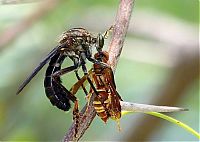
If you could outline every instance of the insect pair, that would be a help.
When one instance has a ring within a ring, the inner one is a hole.
[[[120,96],[116,90],[116,86],[115,84],[113,72],[111,68],[109,67],[102,67],[100,64],[94,63],[92,69],[88,71],[90,72],[84,76],[75,84],[72,86],[71,90],[74,95],[85,81],[88,81],[91,87],[90,86],[90,91],[87,95],[88,99],[89,98],[93,95],[95,95],[94,99],[92,103],[96,111],[98,116],[105,122],[110,118],[111,118],[118,121],[121,117],[121,110],[120,101],[122,101],[121,97]],[[105,51],[101,51],[103,52],[99,52],[94,55],[94,58],[104,63],[107,63],[109,59],[109,53]],[[90,102],[89,100],[88,103]]]
[[[45,92],[51,103],[63,111],[67,111],[71,108],[70,101],[74,102],[73,117],[76,120],[78,120],[78,101],[75,95],[78,90],[81,86],[86,95],[96,95],[95,99],[93,102],[93,104],[97,113],[105,123],[109,117],[115,119],[119,119],[121,116],[121,111],[120,102],[121,98],[118,93],[117,93],[112,70],[107,63],[109,57],[108,53],[102,50],[104,43],[104,39],[107,38],[108,33],[111,28],[104,33],[106,34],[98,34],[98,36],[93,35],[83,28],[73,28],[63,33],[58,45],[49,53],[22,84],[17,92],[18,95],[23,89],[42,68],[46,64],[49,62],[49,66],[47,68],[44,81]],[[70,91],[64,87],[61,81],[61,75],[74,71],[76,76],[79,81],[74,85]],[[61,68],[62,62],[68,58],[73,61],[73,65],[65,68]],[[86,65],[86,59],[93,63],[93,68],[88,72]],[[89,93],[85,88],[83,84],[87,80],[91,87]],[[77,71],[81,67],[84,73],[84,75],[81,79]],[[92,54],[92,47],[96,47],[97,52],[93,58]]]

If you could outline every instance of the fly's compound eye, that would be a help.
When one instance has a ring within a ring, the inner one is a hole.
[[[96,49],[97,47],[97,51],[102,51],[102,49],[104,45],[104,36],[103,38],[102,34],[98,34],[97,39],[97,44],[96,42],[97,46]]]

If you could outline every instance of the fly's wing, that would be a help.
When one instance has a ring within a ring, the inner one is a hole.
[[[58,46],[54,48],[46,57],[46,58],[43,59],[40,63],[34,70],[26,79],[21,85],[18,90],[16,94],[18,95],[23,89],[32,79],[43,67],[58,51],[60,47],[61,46]]]

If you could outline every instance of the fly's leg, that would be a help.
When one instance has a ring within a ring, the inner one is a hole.
[[[96,59],[91,57],[87,57],[88,60],[95,64],[101,65],[101,66],[105,68],[109,68],[111,67],[107,64]]]
[[[88,73],[85,63],[85,60],[87,56],[87,53],[82,52],[80,55],[81,63],[83,64],[81,64],[83,72],[84,72],[84,77],[86,77],[86,79],[90,85],[91,87],[90,92],[92,92],[92,89],[97,97],[98,95],[99,97],[99,94],[94,85],[92,81],[89,76],[90,75],[92,74],[92,70],[88,71],[90,72]],[[90,103],[90,99],[92,94],[91,93],[87,93],[86,99],[87,97],[88,101],[88,107]]]
[[[97,96],[94,96],[98,98],[98,99],[101,103],[101,104],[104,108],[107,114],[108,115],[109,115],[108,110],[105,104],[101,98],[101,96],[99,94],[92,81],[89,77],[88,75],[87,77],[88,83],[90,84],[91,88],[94,92],[94,94]],[[82,64],[82,69],[85,75],[89,74],[88,73],[87,69],[85,65],[86,64]],[[94,59],[93,61],[98,62],[101,66],[101,63],[105,64],[107,68],[107,66],[110,68],[107,64],[104,63],[99,61],[99,60]],[[82,56],[82,58],[86,56],[85,54],[82,54],[81,58]],[[92,59],[94,58],[89,58]]]
[[[91,88],[94,92],[94,93],[96,96],[96,98],[97,96],[100,101],[102,105],[106,111],[107,112],[108,112],[106,107],[104,103],[100,97],[100,96],[94,85],[92,81],[89,77],[88,75],[87,78],[89,85],[90,83]],[[86,64],[82,64],[82,69],[85,75],[87,75],[88,74],[87,69],[85,65]]]
[[[78,67],[74,65],[75,66],[71,66],[60,70],[55,72],[55,73],[52,74],[52,76],[55,80],[58,76],[59,77],[63,75],[72,71],[76,70]]]
[[[75,121],[75,136],[77,135],[79,124],[79,116],[78,101],[77,99],[74,95],[76,94],[73,94],[64,87],[63,85],[56,81],[57,79],[58,78],[63,75],[69,72],[73,71],[77,69],[77,66],[73,65],[75,66],[71,66],[60,70],[56,72],[52,75],[55,82],[57,82],[57,83],[61,88],[62,86],[63,91],[65,91],[67,96],[70,97],[68,98],[74,102],[73,116],[73,120]]]
[[[87,79],[92,89],[98,97],[98,93],[96,89],[88,75],[88,73],[84,60],[86,58],[86,54],[84,52],[82,53],[81,54],[81,58],[83,63],[82,64],[82,69],[84,73],[85,76],[87,76]],[[98,60],[94,59],[95,60],[98,62]],[[100,63],[101,63],[101,62],[100,61]]]
[[[78,68],[75,66],[72,66],[59,70],[52,74],[53,81],[60,87],[62,88],[62,89],[65,93],[68,98],[73,102],[75,102],[77,100],[75,96],[73,95],[75,94],[73,94],[69,91],[59,82],[58,78],[64,74],[68,73]]]
[[[88,92],[85,87],[84,84],[81,84],[81,86],[86,96],[88,95]],[[79,77],[78,71],[75,71],[76,76],[79,81],[81,80],[80,75]]]
[[[81,63],[80,60],[80,58],[76,57],[71,57],[69,58],[73,61],[75,66],[79,67]],[[85,84],[81,84],[81,86],[86,96],[87,96],[88,93],[84,85]],[[78,79],[79,82],[81,79],[78,73],[78,70],[75,70],[75,74],[77,79]]]
[[[112,33],[114,26],[113,28],[113,24],[109,29],[105,31],[103,35],[104,39],[107,39],[110,33],[111,31]]]

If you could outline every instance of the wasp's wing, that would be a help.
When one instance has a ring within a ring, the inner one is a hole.
[[[116,89],[116,86],[113,72],[111,68],[106,68],[104,69],[106,73],[104,76],[109,80],[109,82],[112,86],[113,87]]]
[[[113,72],[111,68],[106,68],[106,74],[107,72],[106,77],[108,78],[110,87],[111,88],[113,93],[116,95],[117,95],[117,96],[122,102],[122,99],[118,92],[117,93],[116,86]]]
[[[46,57],[46,58],[43,59],[40,63],[34,70],[27,78],[21,85],[18,90],[16,94],[19,94],[23,89],[32,79],[42,68],[52,57],[53,56],[57,53],[60,46],[58,46],[54,48]]]

